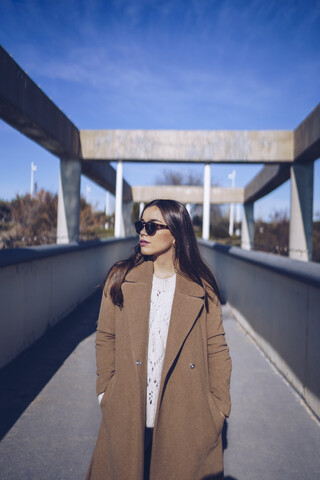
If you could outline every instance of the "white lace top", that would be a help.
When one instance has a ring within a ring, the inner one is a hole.
[[[150,309],[149,320],[148,361],[147,370],[147,385],[146,408],[146,427],[153,428],[155,419],[162,369],[166,345],[173,300],[176,281],[176,274],[166,279],[160,279],[154,275],[152,285]]]

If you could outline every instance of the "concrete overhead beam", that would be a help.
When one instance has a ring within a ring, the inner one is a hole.
[[[278,187],[290,178],[290,165],[265,165],[262,169],[247,185],[244,190],[244,203],[252,203],[266,195]]]
[[[133,201],[138,203],[142,202],[147,203],[152,200],[159,198],[177,200],[184,204],[190,203],[201,204],[203,203],[203,186],[133,186],[132,189]],[[229,188],[211,187],[210,198],[212,204],[243,203],[244,195],[244,188]]]
[[[247,131],[184,131],[162,130],[158,131],[150,130],[80,130],[82,159],[91,160],[150,162],[150,161],[161,162],[220,163],[280,163],[293,161],[293,131]]]
[[[320,103],[306,118],[294,131],[294,157],[296,161],[307,161],[305,162],[313,161],[320,158]]]
[[[82,161],[82,173],[97,184],[104,188],[111,193],[115,195],[116,177],[116,172],[114,168],[110,166],[108,162],[94,161]],[[132,201],[132,196],[131,187],[124,179],[123,184],[123,201],[128,202]]]
[[[0,118],[25,135],[61,159],[81,159],[80,137],[79,130],[68,118],[30,78],[0,45]],[[115,171],[113,167],[103,162],[82,162],[82,173],[95,182],[112,193],[115,193]],[[123,189],[124,201],[131,201],[132,197],[130,184],[124,182]]]
[[[4,121],[60,158],[81,158],[79,131],[75,126],[66,116],[44,93],[19,66],[4,49],[0,45],[0,116]]]

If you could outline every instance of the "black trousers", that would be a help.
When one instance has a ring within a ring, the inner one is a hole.
[[[150,474],[150,465],[152,446],[153,428],[149,428],[145,427],[144,444],[144,480],[149,480]]]

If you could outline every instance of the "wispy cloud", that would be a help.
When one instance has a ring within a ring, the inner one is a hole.
[[[196,1],[116,0],[106,2],[102,0],[58,2],[21,0],[19,6],[12,0],[5,0],[1,7],[9,19],[4,31],[10,37],[10,32],[18,31],[17,39],[11,39],[18,60],[45,90],[57,92],[61,99],[64,90],[69,93],[73,87],[81,94],[81,100],[84,107],[102,111],[136,111],[138,117],[160,121],[172,125],[198,114],[200,125],[205,123],[204,118],[225,117],[225,125],[232,119],[265,118],[278,108],[284,113],[292,96],[298,102],[303,102],[300,89],[312,104],[316,90],[313,79],[320,76],[320,63],[318,55],[306,31],[303,38],[300,33],[306,24],[313,28],[319,15],[319,2],[312,0],[306,5],[300,0],[286,2],[255,0],[247,2],[223,2],[215,0]],[[22,13],[27,14],[22,24]],[[91,99],[85,106],[85,98]],[[238,123],[231,121],[232,127]],[[296,45],[300,42],[298,51]]]
[[[189,66],[143,61],[143,52],[136,47],[127,47],[126,51],[122,51],[120,57],[106,47],[80,47],[69,51],[64,58],[39,58],[33,54],[33,62],[30,62],[31,71],[41,80],[46,79],[71,82],[77,84],[81,84],[84,89],[96,89],[98,95],[107,96],[117,94],[127,98],[132,97],[142,102],[163,103],[171,104],[205,102],[207,106],[215,104],[229,108],[247,108],[251,110],[262,109],[266,102],[278,100],[281,93],[281,85],[276,85],[263,78],[252,68],[234,68],[216,64],[202,70]]]

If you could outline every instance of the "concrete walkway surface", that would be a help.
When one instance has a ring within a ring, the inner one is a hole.
[[[0,406],[1,410],[0,429],[2,440],[0,444],[0,480],[80,480],[84,478],[94,446],[101,416],[95,393],[95,368],[94,333],[101,293],[97,292],[35,344],[0,372]],[[267,360],[230,314],[228,307],[223,306],[224,324],[233,362],[232,389],[232,413],[224,431],[225,453],[225,480],[320,480],[320,425],[310,414],[293,390]]]

